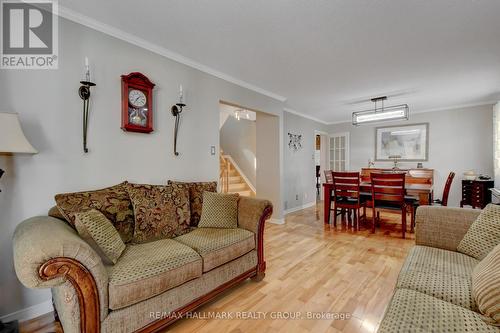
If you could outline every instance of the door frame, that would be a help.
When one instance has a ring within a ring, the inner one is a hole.
[[[329,147],[330,143],[330,134],[327,132],[318,130],[314,130],[314,140],[317,135],[324,136],[326,136],[326,159],[325,163],[326,167],[325,171],[326,170],[328,170],[330,163]],[[321,184],[325,181],[324,177],[324,170],[322,170],[321,171],[321,167],[320,168],[320,199],[323,198],[323,186],[321,186]],[[315,146],[315,139],[314,141],[314,152],[316,151]],[[321,154],[320,156],[320,166],[321,166]],[[316,182],[315,181],[314,186],[316,186]]]
[[[345,148],[345,171],[350,171],[350,132],[344,131],[346,132],[342,132],[332,133],[328,134],[329,138],[329,142],[328,146],[330,146],[330,141],[332,137],[339,137],[344,136],[346,141]],[[328,151],[328,165],[330,166],[331,159],[330,156],[330,148]]]

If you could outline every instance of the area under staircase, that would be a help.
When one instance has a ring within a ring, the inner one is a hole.
[[[255,193],[248,181],[244,178],[247,178],[237,169],[239,169],[230,156],[224,155],[221,151],[220,158],[220,178],[221,192],[226,193],[237,193],[242,196],[255,196]]]

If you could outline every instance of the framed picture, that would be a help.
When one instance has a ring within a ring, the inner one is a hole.
[[[401,161],[428,161],[428,147],[429,123],[421,123],[419,124],[415,124],[398,126],[382,127],[377,127],[375,133],[375,161],[391,161],[394,159]]]

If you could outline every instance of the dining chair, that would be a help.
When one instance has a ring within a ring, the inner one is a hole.
[[[325,170],[324,173],[325,173],[325,177],[326,183],[334,184],[333,183],[333,171],[331,170]],[[328,223],[329,223],[331,215],[331,211],[333,210],[332,206],[333,200],[334,202],[334,198],[331,194],[330,199],[330,203],[323,203],[325,204],[329,204],[328,217]],[[335,212],[335,218],[334,225],[336,225],[336,217],[341,214],[341,218],[344,219],[345,217],[346,210],[341,208],[340,212],[336,211]],[[350,221],[350,213],[348,216]]]
[[[455,176],[455,174],[454,172],[450,172],[446,181],[443,191],[442,197],[441,199],[437,199],[432,202],[436,205],[447,206],[449,194],[453,180]]]
[[[333,181],[332,170],[326,170],[324,171],[325,175],[325,179],[326,183],[333,183]]]
[[[359,223],[362,216],[360,214],[360,210],[364,205],[365,201],[361,199],[360,192],[360,172],[332,172],[333,182],[333,191],[332,195],[334,208],[333,209],[335,213],[339,209],[347,210],[350,219],[351,211],[354,215],[353,227],[355,225],[356,230],[359,230]],[[335,214],[334,222],[334,226],[336,226],[336,218],[337,214]]]
[[[375,233],[375,228],[376,220],[379,215],[376,209],[393,210],[397,210],[401,211],[402,229],[402,238],[405,238],[406,228],[406,216],[409,203],[405,199],[405,173],[370,173],[371,187],[371,200],[366,203],[372,208],[372,233]]]

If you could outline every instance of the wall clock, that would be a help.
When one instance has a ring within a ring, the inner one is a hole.
[[[149,133],[153,131],[153,96],[152,91],[155,85],[144,75],[138,72],[133,72],[129,74],[121,76],[122,80],[122,123],[121,128],[126,131]]]

